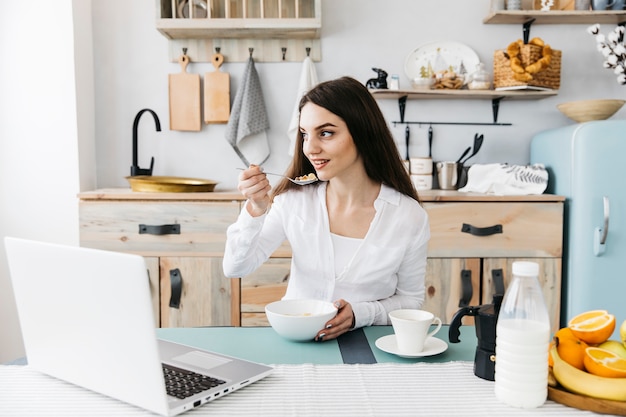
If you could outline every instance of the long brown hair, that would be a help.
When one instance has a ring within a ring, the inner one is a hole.
[[[350,77],[344,77],[321,83],[316,86],[304,95],[299,104],[299,111],[308,103],[312,103],[324,108],[343,119],[352,137],[358,152],[362,158],[367,175],[373,180],[387,185],[419,202],[419,198],[405,167],[386,121],[377,103],[365,86],[358,81]],[[292,178],[314,172],[313,166],[303,152],[303,144],[302,135],[298,132],[292,162],[287,170],[286,175]],[[273,196],[300,186],[293,184],[284,178],[274,189]]]

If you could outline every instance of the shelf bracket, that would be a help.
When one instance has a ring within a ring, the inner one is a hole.
[[[527,21],[523,23],[523,38],[524,44],[528,44],[530,37],[530,31],[532,23],[537,19],[533,18],[532,18]]]
[[[492,100],[493,122],[494,124],[497,123],[499,108],[500,101],[504,98],[502,97],[497,97],[493,99]]]

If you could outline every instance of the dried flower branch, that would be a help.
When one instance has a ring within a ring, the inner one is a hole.
[[[624,38],[625,28],[621,25],[617,25],[614,30],[607,35],[600,33],[600,24],[594,24],[587,29],[587,32],[595,37],[598,51],[602,54],[605,59],[603,63],[604,68],[611,69],[617,77],[617,82],[622,85],[626,85],[626,47],[624,44]]]

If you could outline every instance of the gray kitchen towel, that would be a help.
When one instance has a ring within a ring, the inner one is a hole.
[[[243,162],[247,167],[251,163],[260,165],[266,161],[270,154],[270,150],[266,132],[269,127],[269,122],[266,111],[260,81],[251,55],[244,72],[242,82],[236,94],[228,123],[226,129],[225,137]]]

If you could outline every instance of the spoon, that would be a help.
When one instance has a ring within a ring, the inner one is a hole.
[[[471,158],[477,154],[481,147],[483,142],[484,136],[485,135],[481,134],[476,133],[474,139],[473,151],[472,152],[469,156],[462,161],[462,164],[464,164]]]
[[[306,185],[311,184],[318,181],[318,178],[312,179],[303,180],[293,179],[287,176],[280,174],[273,173],[267,172],[263,172],[267,175],[272,175],[282,177],[287,179],[293,183],[299,185]],[[245,169],[241,168],[237,168],[235,169],[243,171]]]
[[[464,157],[469,153],[472,148],[471,146],[467,148],[466,149],[456,162],[458,165]]]

